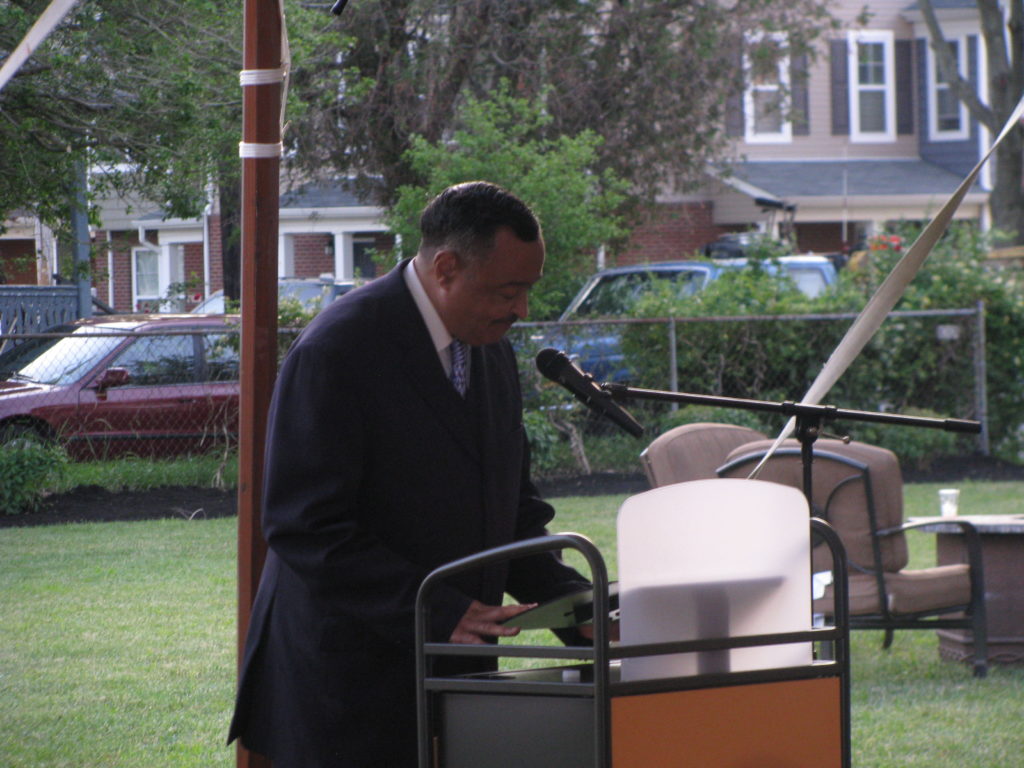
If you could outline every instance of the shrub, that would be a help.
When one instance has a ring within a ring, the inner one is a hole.
[[[57,447],[28,441],[7,443],[0,452],[0,512],[7,514],[17,514],[37,509],[42,498],[43,492],[59,473],[63,472],[66,462],[65,454]]]
[[[560,462],[558,447],[560,437],[557,429],[541,411],[527,410],[524,413],[524,423],[530,448],[531,458],[531,466],[534,472],[541,475],[549,473],[555,469]]]
[[[816,299],[808,299],[781,280],[755,270],[725,276],[691,297],[652,294],[637,312],[648,317],[711,318],[715,320],[679,323],[676,356],[680,391],[773,401],[797,399],[806,391],[845,332],[849,323],[819,320],[772,320],[773,316],[859,312],[903,254],[895,250],[875,250],[867,264],[841,272],[839,285]],[[985,263],[987,239],[969,224],[958,224],[939,242],[897,306],[898,310],[974,309],[984,301],[988,390],[988,422],[993,451],[1002,458],[1019,461],[1024,448],[1024,390],[1018,378],[1024,358],[1024,293],[1017,273],[993,270]],[[823,401],[851,409],[905,413],[921,408],[946,416],[974,419],[973,321],[946,317],[889,318]],[[665,329],[660,325],[634,324],[627,329],[622,347],[640,382],[664,382],[668,353]],[[896,227],[904,243],[913,241],[918,233],[912,226]],[[764,315],[754,323],[719,318]],[[953,336],[941,335],[941,325],[959,325]],[[853,430],[858,438],[870,432],[858,424]],[[959,442],[961,452],[969,443],[966,437]]]

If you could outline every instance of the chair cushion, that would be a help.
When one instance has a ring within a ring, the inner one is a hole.
[[[890,612],[895,615],[925,612],[936,612],[943,608],[969,604],[971,597],[969,567],[964,563],[916,570],[910,570],[886,574],[885,578]],[[851,615],[878,614],[881,610],[881,604],[878,598],[875,577],[868,574],[849,574],[849,599]],[[814,601],[815,612],[830,614],[832,609],[832,587],[829,586],[824,597]]]
[[[692,480],[715,478],[717,469],[732,449],[742,444],[765,439],[765,435],[752,429],[736,425],[698,422],[678,426],[658,436],[641,454],[642,463],[652,488]]]
[[[866,568],[875,567],[867,511],[867,488],[859,478],[860,472],[856,467],[828,457],[835,455],[867,466],[871,482],[871,492],[879,529],[897,527],[903,523],[902,478],[897,457],[889,450],[859,442],[845,444],[838,440],[820,439],[814,445],[815,458],[812,470],[814,512],[824,516],[839,532],[850,561]],[[785,440],[782,447],[788,452],[784,455],[776,454],[766,464],[759,475],[759,479],[803,488],[802,465],[798,440]],[[908,552],[904,534],[897,534],[880,539],[882,569],[888,572],[897,572],[908,564]],[[726,462],[751,454],[763,454],[772,444],[771,439],[744,444],[730,452]],[[723,476],[747,476],[757,462],[751,462],[733,470],[719,473]]]

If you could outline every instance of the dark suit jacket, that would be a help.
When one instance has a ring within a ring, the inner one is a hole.
[[[472,350],[470,390],[463,401],[448,381],[399,268],[331,304],[306,329],[287,356],[277,382],[270,412],[263,522],[269,553],[252,613],[230,738],[240,737],[248,749],[272,756],[275,766],[415,766],[414,600],[421,579],[436,566],[487,548],[543,534],[554,510],[539,499],[531,482],[515,357],[507,341]],[[521,601],[542,601],[586,587],[586,581],[551,554],[462,575],[439,591],[432,605],[432,640],[446,640],[472,599],[499,605],[505,590]]]

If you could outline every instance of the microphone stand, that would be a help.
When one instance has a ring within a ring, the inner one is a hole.
[[[703,405],[782,414],[796,419],[796,436],[801,446],[804,496],[812,506],[812,482],[813,444],[822,433],[822,425],[837,420],[850,420],[939,429],[961,433],[980,433],[981,423],[973,420],[908,416],[898,414],[844,409],[829,405],[817,405],[787,401],[777,402],[636,388],[621,383],[607,382],[599,386],[618,402],[625,402],[631,399]]]

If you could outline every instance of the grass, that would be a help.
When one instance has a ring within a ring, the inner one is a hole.
[[[233,519],[93,524],[0,529],[0,765],[10,768],[86,767],[107,768],[174,768],[234,766],[234,750],[224,746],[235,681],[235,523]],[[995,667],[986,680],[974,680],[966,666],[939,661],[934,632],[898,632],[892,650],[882,652],[880,632],[857,632],[853,639],[853,763],[859,768],[920,767],[1002,768],[1019,764],[1024,750],[1024,669]],[[558,514],[552,530],[576,530],[597,541],[614,576],[614,517],[622,496],[554,499]],[[1024,483],[960,483],[963,512],[1019,512]],[[935,513],[938,484],[907,486],[907,516]],[[914,536],[914,564],[928,563],[931,536]]]
[[[153,460],[146,458],[130,457],[113,460],[68,463],[65,468],[53,481],[48,490],[57,493],[68,491],[78,486],[98,485],[113,491],[124,490],[144,490],[160,486],[173,485],[202,487],[233,488],[237,486],[237,453],[215,451],[207,454],[164,460]]]

